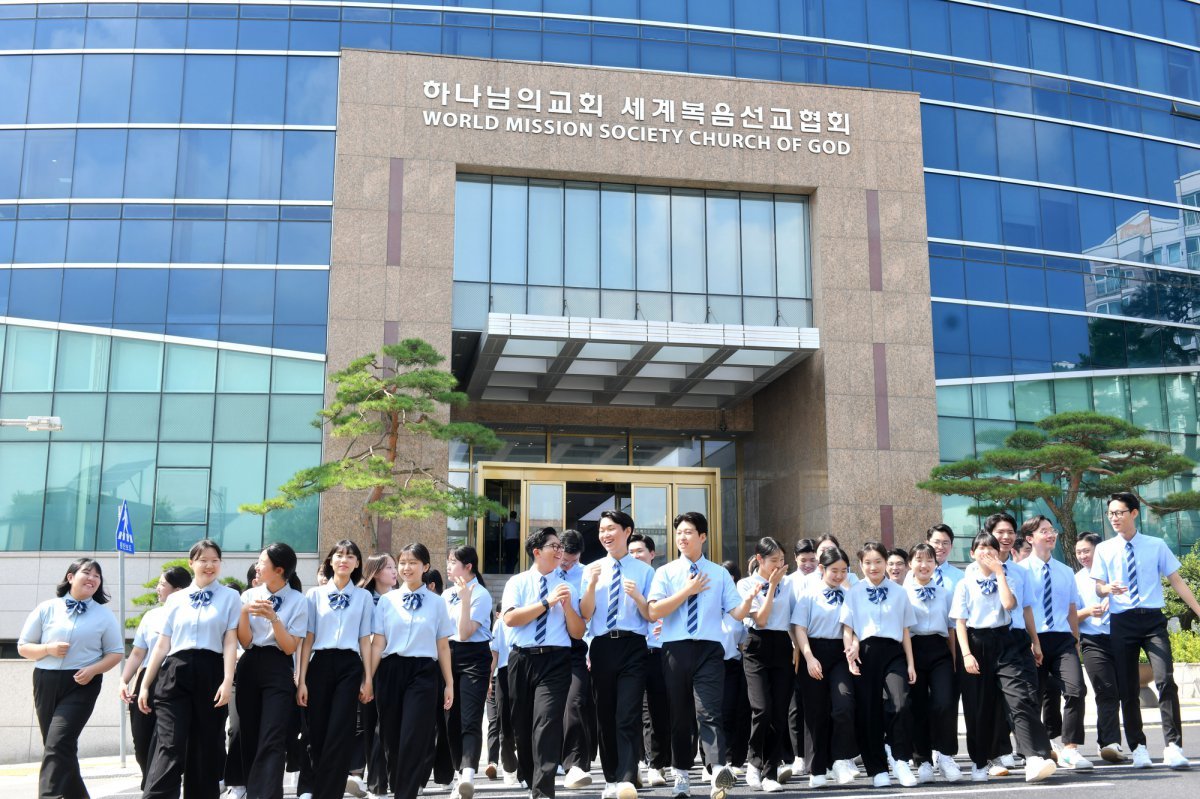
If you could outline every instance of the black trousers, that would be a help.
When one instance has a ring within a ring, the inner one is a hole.
[[[993,708],[993,720],[994,726],[993,741],[990,758],[996,758],[1015,752],[1023,755],[1027,754],[1013,738],[1015,731],[1015,722],[1010,705],[1002,703]],[[1019,657],[1020,672],[1033,689],[1036,702],[1039,698],[1037,668],[1031,647],[1031,638],[1026,629],[1011,628],[1009,634],[1015,656]],[[1037,714],[1038,726],[1044,730],[1044,724],[1041,717],[1041,706],[1040,701],[1037,706]]]
[[[866,773],[871,776],[887,772],[889,767],[884,747],[885,739],[890,743],[894,759],[908,761],[912,756],[912,716],[909,701],[909,688],[907,663],[901,642],[888,638],[872,637],[860,641],[860,675],[856,680],[856,710],[859,746]]]
[[[283,799],[283,780],[288,744],[294,734],[297,721],[293,675],[293,659],[274,646],[255,646],[244,653],[238,663],[235,679],[237,686],[236,701],[240,724],[240,746],[246,781],[247,794],[255,799]]]
[[[803,755],[806,749],[804,727],[802,683],[798,672],[793,672],[793,692],[789,707],[788,722],[789,733],[788,738],[790,749],[788,755],[793,758]],[[800,658],[800,669],[805,669],[803,658]]]
[[[358,694],[363,678],[363,665],[358,651],[340,649],[325,649],[314,652],[308,666],[306,681],[308,688],[307,726],[308,756],[312,767],[311,789],[314,799],[341,799],[353,758]]]
[[[785,755],[784,744],[788,735],[788,713],[795,682],[792,663],[793,647],[789,633],[783,631],[751,629],[748,634],[743,656],[746,687],[751,711],[749,749],[750,764],[760,771],[762,778],[777,779],[778,767]]]
[[[912,636],[911,641],[917,680],[910,690],[910,703],[913,722],[913,756],[921,762],[931,762],[933,750],[952,757],[958,753],[957,721],[958,713],[957,679],[947,637],[935,634]]]
[[[453,781],[455,770],[451,754],[447,724],[447,713],[441,709],[442,703],[437,703],[438,710],[435,714],[433,744],[426,752],[424,762],[418,767],[423,776],[420,786],[426,785],[431,774],[434,782],[445,785]],[[437,683],[436,694],[440,697],[444,695],[445,684],[440,669],[435,669]],[[386,712],[385,705],[382,712]]]
[[[427,763],[427,750],[434,744],[430,733],[435,717],[443,713],[438,677],[439,669],[436,659],[422,657],[406,657],[394,654],[382,659],[374,678],[375,700],[379,705],[379,731],[388,777],[395,799],[414,799],[425,782],[429,773],[416,764]]]
[[[378,796],[388,793],[388,782],[385,759],[379,730],[378,699],[368,703],[358,705],[358,727],[356,737],[357,744],[353,769],[358,767],[365,768],[365,781],[370,792]]]
[[[143,799],[178,799],[181,786],[188,799],[216,799],[220,792],[219,784],[225,769],[225,723],[228,713],[227,707],[214,708],[214,698],[224,678],[224,660],[221,654],[209,650],[191,649],[165,657],[151,690],[156,722],[153,753],[150,759],[150,771],[145,780]]]
[[[511,703],[508,682],[508,666],[498,667],[493,680],[493,690],[487,701],[488,725],[488,763],[500,763],[505,772],[514,773],[518,770],[511,721]]]
[[[458,642],[450,641],[455,700],[447,715],[447,739],[453,766],[458,769],[478,769],[482,750],[482,721],[485,708],[491,664],[491,651],[488,642]]]
[[[648,648],[646,662],[645,694],[642,706],[642,726],[643,734],[642,759],[652,768],[660,770],[670,765],[670,742],[671,719],[669,702],[663,668],[662,649],[657,648]]]
[[[1060,737],[1064,745],[1084,743],[1084,720],[1086,691],[1079,652],[1076,647],[1076,639],[1072,633],[1048,632],[1039,635],[1043,653],[1043,664],[1037,669],[1038,677],[1039,705],[1042,709],[1042,718],[1049,739]],[[1059,697],[1064,701],[1060,708]]]
[[[707,763],[721,765],[726,763],[727,745],[723,723],[724,665],[722,645],[706,640],[685,640],[663,643],[663,668],[670,708],[672,764],[675,768],[685,771],[691,767],[695,758],[695,746],[693,740],[693,725],[698,724],[700,741]]]
[[[843,639],[809,638],[810,648],[822,667],[823,678],[817,681],[808,674],[806,662],[801,663],[799,677],[802,690],[805,728],[805,756],[810,774],[824,775],[835,761],[854,758],[858,752],[855,727],[855,687],[844,651]]]
[[[1018,635],[1006,628],[977,629],[968,628],[969,650],[979,664],[980,673],[975,676],[964,671],[961,682],[964,716],[966,721],[968,754],[975,765],[982,769],[994,755],[997,723],[1006,725],[1005,712],[1011,717],[1019,751],[1026,755],[1049,757],[1049,740],[1039,717],[1036,689],[1036,673],[1030,666],[1032,658],[1028,656],[1027,636],[1020,630]]]
[[[641,700],[645,691],[647,650],[644,635],[632,633],[623,637],[598,636],[593,640],[590,648],[591,670],[590,676],[595,708],[600,760],[606,783],[635,781],[638,770],[639,740],[641,736]]]
[[[747,679],[742,659],[732,658],[724,660],[725,671],[722,708],[722,718],[726,739],[727,752],[726,763],[740,767],[745,765],[748,755],[751,730],[751,708],[747,690]]]
[[[1132,703],[1127,704],[1122,699],[1117,680],[1116,664],[1113,655],[1110,635],[1085,635],[1081,635],[1081,652],[1084,666],[1093,689],[1097,713],[1097,743],[1102,748],[1111,744],[1120,744],[1121,738],[1118,710],[1124,716],[1134,713],[1140,714],[1140,706],[1135,695]]]
[[[588,646],[581,641],[573,639],[571,650],[571,679],[566,701],[563,725],[563,740],[562,765],[568,770],[575,766],[586,772],[590,771],[592,755],[597,735],[595,709],[592,697],[591,678],[588,666]]]
[[[1173,677],[1173,662],[1165,615],[1161,609],[1139,608],[1111,614],[1111,642],[1122,701],[1126,708],[1135,708],[1139,689],[1138,651],[1145,651],[1153,671],[1158,698],[1163,737],[1166,742],[1182,746],[1182,728],[1178,689]],[[1124,714],[1126,740],[1131,749],[1146,742],[1140,712]]]
[[[91,715],[100,692],[103,675],[97,675],[86,685],[79,685],[74,681],[75,669],[56,670],[33,668],[34,705],[44,745],[44,752],[39,773],[39,796],[43,799],[87,799],[89,795],[82,778],[78,758],[78,739]]]
[[[155,722],[155,712],[152,706],[149,714],[142,713],[137,704],[136,698],[140,691],[145,673],[145,669],[140,669],[137,673],[132,690],[135,700],[127,706],[130,719],[130,731],[133,742],[135,759],[142,774],[140,788],[144,790],[149,769],[150,760],[153,753],[153,741]]]
[[[572,680],[571,651],[566,647],[544,647],[529,649],[514,647],[509,655],[508,676],[512,705],[512,723],[516,744],[519,777],[530,787],[532,797],[554,797],[556,772],[563,746],[563,716]]]

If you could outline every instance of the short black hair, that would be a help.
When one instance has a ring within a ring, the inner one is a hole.
[[[899,547],[893,547],[888,553],[888,558],[895,556],[901,557],[906,564],[909,560],[909,552],[903,548]]]
[[[640,542],[644,544],[647,550],[651,553],[655,553],[656,549],[654,540],[651,536],[639,533],[634,533],[629,538],[628,544],[631,545],[636,542]]]
[[[536,532],[531,534],[526,538],[525,547],[528,557],[533,558],[535,550],[544,549],[550,537],[558,538],[557,532],[551,527],[545,527]]]
[[[1136,511],[1140,510],[1140,500],[1132,492],[1116,492],[1110,495],[1108,502],[1117,501],[1123,503],[1129,511]]]
[[[201,557],[206,549],[211,549],[216,552],[218,559],[222,559],[222,551],[220,546],[212,539],[206,538],[198,541],[190,547],[189,556],[189,561],[194,561]]]
[[[737,563],[732,560],[727,560],[722,563],[722,567],[729,573],[732,579],[736,582],[741,581],[741,574]]]
[[[92,568],[100,578],[100,584],[93,595],[92,600],[99,604],[106,604],[110,599],[104,588],[104,580],[101,566],[99,562],[93,558],[83,557],[72,562],[68,567],[63,580],[56,587],[56,595],[61,598],[69,592],[71,585],[67,578],[73,576],[85,568]]]
[[[163,571],[162,578],[171,586],[175,589],[182,589],[188,587],[191,583],[192,579],[192,575],[185,567],[179,566],[172,566]]]
[[[583,538],[581,533],[574,529],[565,529],[559,538],[563,546],[563,553],[571,555],[582,553],[584,546]]]
[[[921,542],[912,547],[908,554],[907,560],[911,564],[918,554],[924,554],[928,556],[936,562],[936,553],[933,547],[929,544],[925,542]]]
[[[983,527],[984,532],[991,534],[998,525],[1002,522],[1008,522],[1013,529],[1015,534],[1018,526],[1015,517],[1007,512],[999,512],[992,514],[986,518]]]
[[[973,554],[979,546],[986,546],[994,549],[999,550],[1000,546],[996,537],[989,532],[981,531],[975,535],[970,547],[970,550]]]
[[[840,543],[836,536],[832,534],[824,534],[817,540],[818,546],[825,542],[830,542],[834,544],[834,546],[840,548]]]
[[[681,523],[687,522],[694,526],[698,533],[708,535],[708,522],[706,518],[702,513],[695,511],[688,511],[677,515],[673,520],[672,528],[677,529]]]
[[[328,580],[333,580],[334,572],[331,562],[333,556],[339,553],[352,555],[357,559],[357,563],[350,576],[350,582],[356,585],[362,580],[363,575],[364,559],[360,550],[356,543],[348,539],[343,539],[336,542],[326,555],[319,568],[319,574]]]
[[[889,555],[887,548],[880,542],[871,541],[864,544],[857,553],[857,557],[860,562],[864,561],[865,555],[869,552],[874,552],[880,555],[886,561]]]
[[[1077,543],[1082,542],[1086,542],[1094,547],[1101,543],[1102,539],[1100,535],[1094,532],[1088,531],[1080,534],[1077,539]]]
[[[953,543],[955,537],[952,528],[948,525],[944,523],[938,523],[929,527],[926,533],[925,540],[929,541],[934,533],[939,532],[946,534]]]
[[[812,538],[802,538],[797,541],[794,546],[794,556],[798,556],[802,554],[806,554],[815,553],[817,548],[817,544]]]
[[[609,519],[624,529],[635,530],[635,525],[634,519],[628,514],[622,511],[613,509],[609,509],[599,513],[599,519]]]

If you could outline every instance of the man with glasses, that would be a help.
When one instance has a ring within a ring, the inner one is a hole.
[[[1136,702],[1139,687],[1138,653],[1144,650],[1153,670],[1158,696],[1163,736],[1166,742],[1163,755],[1164,764],[1173,769],[1186,769],[1191,765],[1182,750],[1182,730],[1178,689],[1173,677],[1173,663],[1164,607],[1162,582],[1165,578],[1192,610],[1200,615],[1200,605],[1179,573],[1180,562],[1162,540],[1139,533],[1140,501],[1133,493],[1121,492],[1111,495],[1108,505],[1108,519],[1117,536],[1096,546],[1091,575],[1097,582],[1097,595],[1109,598],[1111,640],[1122,702]],[[1124,718],[1127,743],[1131,749],[1134,769],[1151,767],[1140,713],[1129,713]]]

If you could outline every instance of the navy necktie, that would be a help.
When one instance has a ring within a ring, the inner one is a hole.
[[[277,614],[282,604],[282,598],[272,594],[269,598],[274,612]]]
[[[827,603],[833,606],[840,606],[844,601],[844,592],[839,588],[828,588],[823,591],[823,595],[825,598]]]
[[[615,629],[616,622],[619,611],[620,599],[623,585],[622,578],[622,568],[619,560],[615,560],[612,570],[612,576],[610,585],[609,598],[606,621],[606,629],[611,631]]]
[[[698,594],[692,594],[687,597],[686,610],[687,628],[689,635],[695,636],[698,632]],[[689,577],[695,577],[700,573],[697,565],[693,562],[690,567],[689,572]]]
[[[770,582],[765,582],[761,588],[761,592],[765,597],[768,593],[770,588]],[[775,588],[774,595],[777,598],[779,595],[781,588],[778,584]]]
[[[936,587],[932,585],[927,585],[918,588],[916,593],[919,599],[923,602],[929,602],[936,596]]]
[[[1126,577],[1127,589],[1130,603],[1135,605],[1139,603],[1139,594],[1137,578],[1136,559],[1132,540],[1125,543]]]
[[[206,589],[191,593],[189,597],[192,607],[197,609],[211,605],[213,594],[211,590]]]
[[[541,646],[545,643],[547,620],[550,610],[548,609],[537,618],[535,624],[534,639],[536,646]],[[544,575],[540,577],[538,601],[543,602],[548,599],[548,588],[547,577]]]
[[[1044,623],[1047,628],[1052,627],[1054,623],[1053,604],[1053,591],[1050,564],[1046,563],[1043,570],[1043,601]]]
[[[460,604],[461,598],[459,594],[456,592],[451,594],[449,600],[450,604],[456,606]]]
[[[334,592],[329,595],[329,605],[335,611],[344,609],[349,607],[350,601],[346,593],[339,592]]]
[[[409,593],[405,593],[402,598],[402,604],[405,609],[414,612],[421,609],[423,602],[423,596],[418,592],[413,592]]]
[[[938,566],[935,570],[935,581],[939,587],[944,587],[945,584],[943,575],[941,570],[942,566]]]
[[[873,604],[879,604],[886,600],[888,594],[888,590],[887,586],[881,586],[877,587],[867,587],[868,600]]]
[[[995,576],[989,576],[988,578],[976,581],[981,589],[981,593],[985,596],[993,594],[997,591],[997,581]]]
[[[86,601],[76,600],[72,598],[67,598],[65,601],[68,615],[84,614],[87,610],[87,605]]]

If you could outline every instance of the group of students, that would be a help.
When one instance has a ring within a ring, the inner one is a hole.
[[[419,543],[365,560],[353,541],[339,541],[321,563],[317,587],[299,591],[294,550],[278,542],[262,550],[252,586],[242,594],[220,583],[221,549],[209,539],[189,551],[190,571],[169,568],[158,582],[161,605],[144,616],[120,687],[123,699],[136,702],[134,733],[145,798],[216,799],[224,782],[236,796],[278,799],[297,730],[304,729],[298,794],[335,799],[348,790],[413,799],[431,777],[451,784],[451,799],[471,799],[483,751],[482,716],[490,714],[486,775],[529,788],[531,799],[554,796],[560,766],[568,788],[587,787],[593,748],[598,749],[606,799],[636,799],[644,760],[647,787],[666,785],[665,768],[673,768],[672,797],[691,795],[689,773],[699,748],[711,797],[724,799],[744,764],[747,786],[773,793],[806,765],[811,789],[856,780],[858,757],[874,787],[959,779],[957,721],[961,694],[972,780],[1004,774],[1023,756],[1026,781],[1043,781],[1059,767],[1084,769],[1084,667],[1096,693],[1100,757],[1123,762],[1118,711],[1134,767],[1150,766],[1138,703],[1138,653],[1145,650],[1156,677],[1168,767],[1187,768],[1163,606],[1163,579],[1199,614],[1200,606],[1178,573],[1179,563],[1161,540],[1138,534],[1139,501],[1121,492],[1107,506],[1116,538],[1080,537],[1078,574],[1052,557],[1058,534],[1048,519],[992,515],[970,545],[972,563],[963,572],[947,561],[954,533],[941,524],[907,552],[867,542],[852,561],[833,536],[797,543],[792,574],[780,543],[762,537],[743,580],[733,562],[718,566],[703,555],[709,527],[702,513],[684,512],[672,521],[679,557],[654,570],[654,545],[621,510],[601,512],[598,535],[606,557],[583,566],[579,533],[543,528],[525,536],[530,568],[507,581],[496,614],[473,547],[452,549],[441,596],[426,547]],[[45,746],[39,790],[42,797],[87,797],[77,761],[77,740],[94,707],[102,673],[120,663],[123,645],[96,560],[72,562],[57,595],[31,612],[19,639],[20,654],[36,661],[33,696]],[[236,717],[227,754],[225,720],[232,699]],[[1030,555],[1018,563],[1019,540],[1030,543]]]

